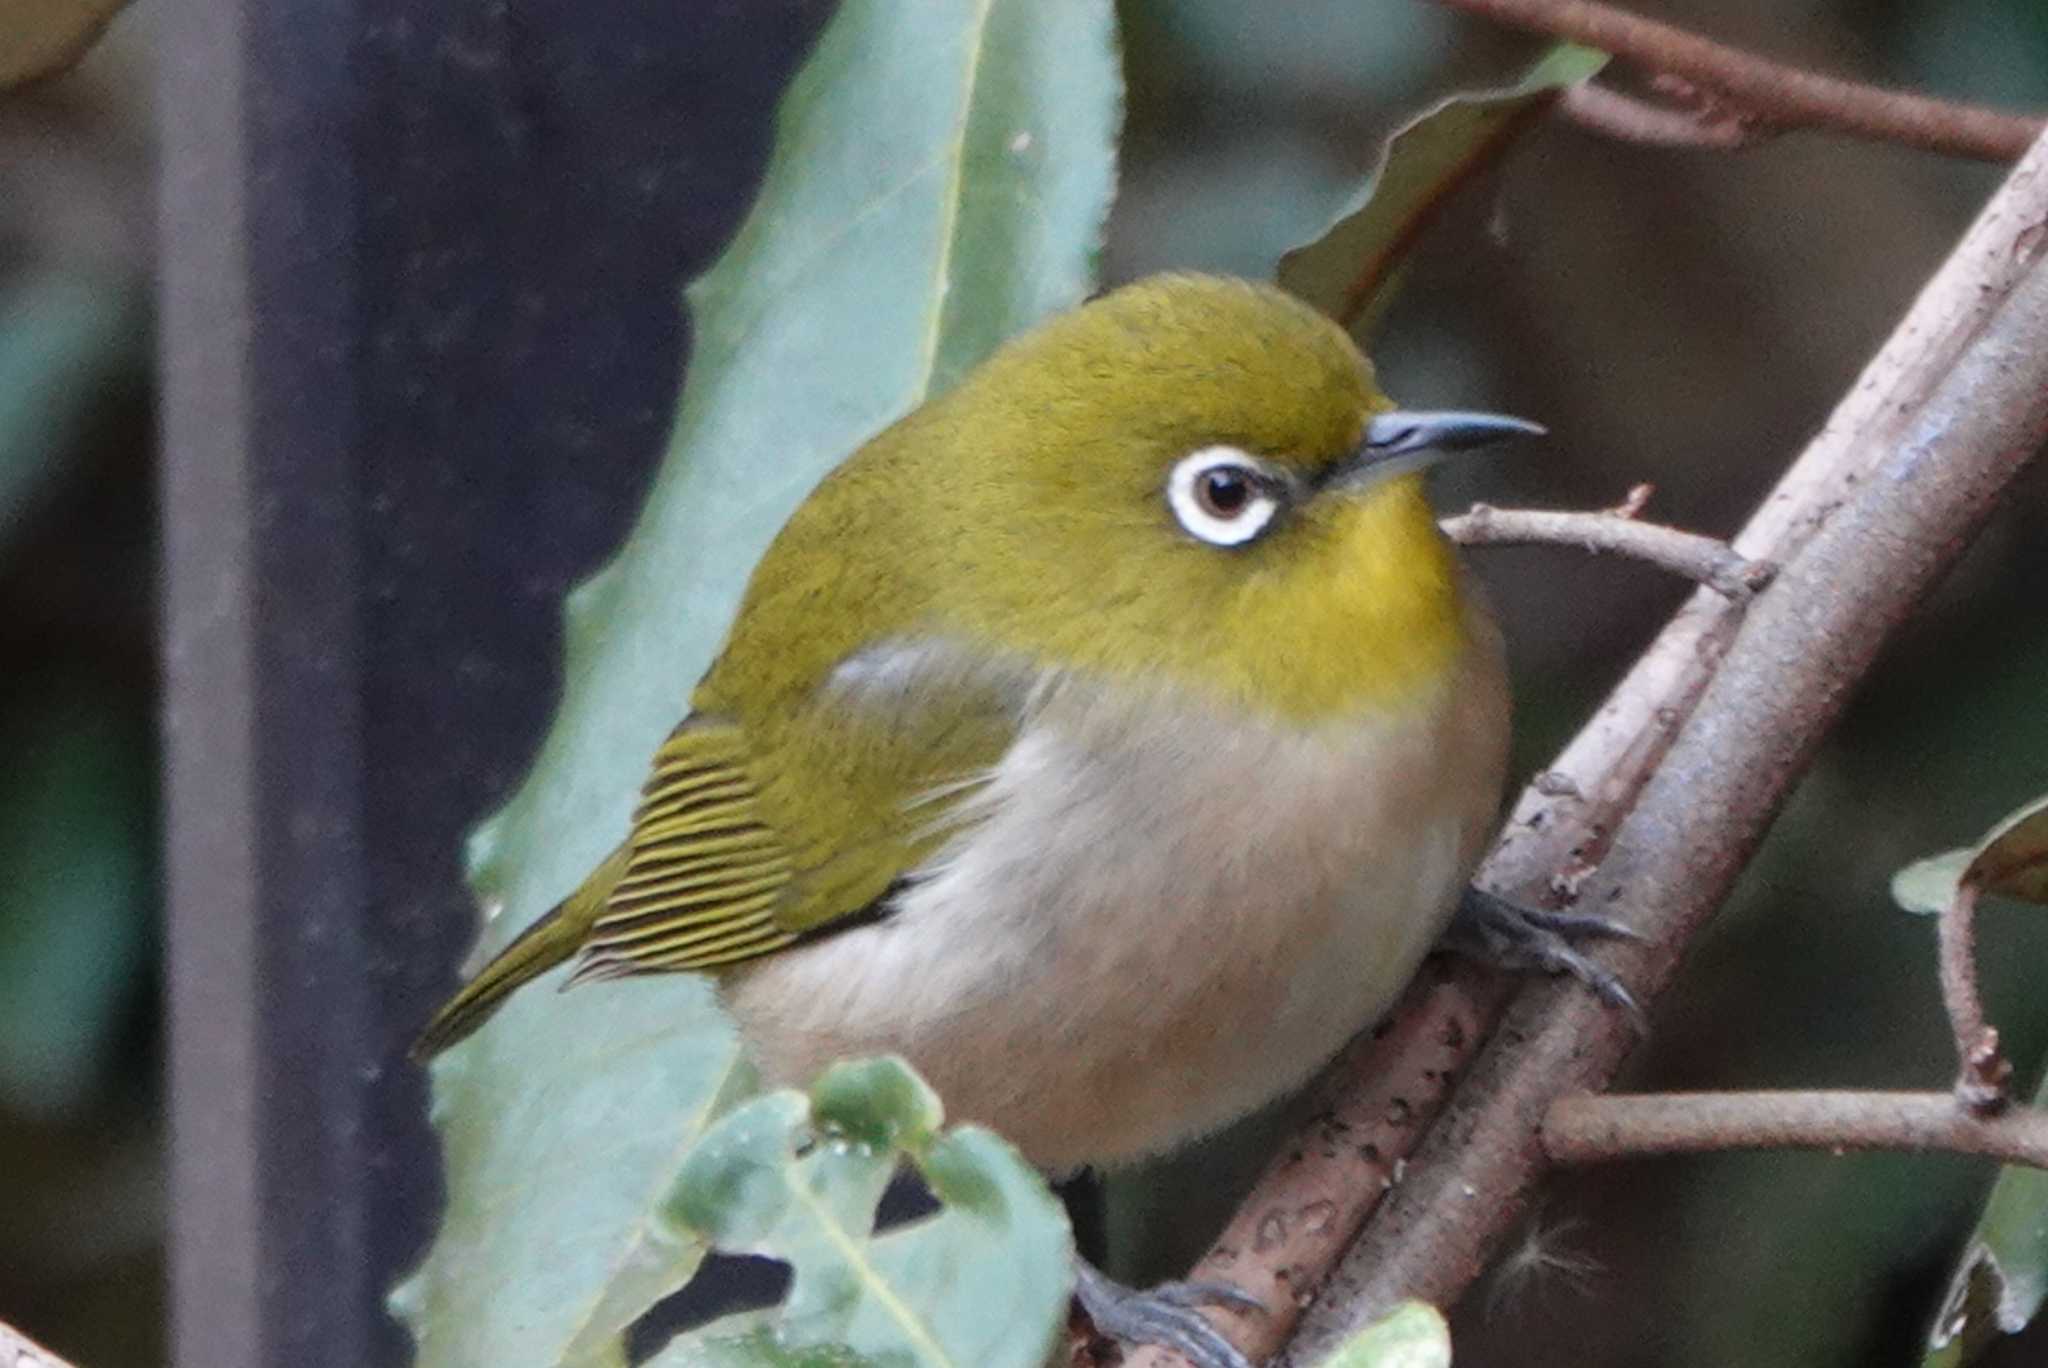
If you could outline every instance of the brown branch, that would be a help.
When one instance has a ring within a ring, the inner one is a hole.
[[[1772,139],[1780,129],[1748,120],[1717,106],[1685,108],[1654,104],[1589,81],[1566,88],[1557,106],[1559,113],[1578,126],[1617,140],[1662,147],[1733,150],[1756,145]]]
[[[1558,1098],[1547,1110],[1542,1123],[1542,1144],[1549,1158],[1557,1163],[1584,1164],[1650,1155],[1764,1148],[1958,1153],[2048,1170],[2048,1112],[2022,1107],[1994,1117],[1974,1116],[1949,1094],[1933,1092],[1767,1091],[1616,1096],[1584,1094]]]
[[[1558,779],[1526,793],[1479,877],[1487,887],[1529,899],[1559,879],[1589,908],[1626,914],[1646,939],[1601,951],[1646,1002],[1668,981],[1684,948],[1725,895],[1856,682],[1929,584],[1956,556],[2048,431],[2048,140],[2022,160],[1817,436],[1734,543],[1739,553],[1782,566],[1774,586],[1745,609],[1704,591],[1697,592],[1549,772]],[[1634,1040],[1632,1024],[1565,984],[1524,987],[1409,1163],[1405,1178],[1376,1209],[1305,1317],[1289,1353],[1305,1364],[1406,1297],[1454,1302],[1516,1218],[1544,1162],[1536,1125],[1554,1097],[1604,1088]]]
[[[2008,1105],[2011,1067],[2001,1052],[1998,1031],[1987,1023],[1978,990],[1975,960],[1974,914],[1979,889],[1966,877],[1958,882],[1956,892],[1938,922],[1939,967],[1942,995],[1956,1041],[1960,1067],[1954,1087],[1955,1100],[1976,1116],[1993,1116]]]
[[[1549,544],[1573,545],[1590,552],[1619,554],[1642,560],[1709,587],[1729,599],[1744,600],[1767,585],[1776,569],[1768,563],[1750,561],[1717,539],[1664,526],[1636,521],[1628,509],[1595,512],[1503,509],[1476,502],[1467,513],[1443,520],[1442,529],[1451,540],[1465,546]]]
[[[1433,960],[1390,1018],[1352,1042],[1321,1080],[1305,1130],[1271,1160],[1247,1200],[1190,1275],[1193,1280],[1229,1282],[1256,1297],[1269,1309],[1263,1314],[1217,1309],[1207,1313],[1228,1338],[1256,1362],[1281,1348],[1302,1310],[1381,1195],[1399,1180],[1407,1156],[1421,1136],[1418,1118],[1437,1109],[1483,1023],[1474,1015],[1469,966],[1459,960]],[[1148,1347],[1127,1354],[1124,1368],[1168,1368],[1184,1361],[1164,1348]],[[1401,1067],[1384,1067],[1390,1054]]]
[[[1996,161],[2018,159],[2042,129],[2042,120],[1846,81],[1753,55],[1684,30],[1590,0],[1437,0],[1447,6],[1607,51],[1656,73],[1679,77],[1714,95],[1727,114],[1744,124],[1785,129],[1820,129],[1957,156]]]
[[[1840,699],[1921,587],[1966,541],[1968,532],[2048,427],[2048,346],[2027,330],[2048,328],[2048,270],[2037,269],[2048,241],[2048,145],[2040,146],[2013,172],[1823,428],[1733,544],[1739,555],[1788,567],[1747,612],[1778,609],[1763,635],[1729,655],[1744,607],[1704,589],[1694,595],[1564,753],[1524,793],[1477,881],[1507,895],[1637,905],[1652,942],[1632,950],[1631,983],[1647,1001],[1726,888]],[[1480,1269],[1488,1249],[1513,1223],[1541,1162],[1535,1124],[1554,1095],[1604,1086],[1634,1036],[1630,1025],[1567,988],[1526,987],[1507,1029],[1488,1039],[1518,984],[1457,960],[1412,988],[1395,1010],[1393,1031],[1354,1043],[1326,1084],[1338,1100],[1355,1097],[1367,1115],[1377,1080],[1455,1079],[1444,1115],[1423,1094],[1406,1092],[1399,1150],[1380,1151],[1396,1184],[1356,1183],[1358,1200],[1266,1247],[1240,1239],[1266,1213],[1300,1210],[1294,1195],[1348,1182],[1348,1160],[1311,1124],[1259,1181],[1202,1270],[1267,1292],[1269,1313],[1247,1342],[1262,1346],[1295,1336],[1288,1356],[1305,1364],[1409,1295],[1448,1305]],[[1348,1248],[1307,1312],[1270,1289],[1308,1285]],[[1807,615],[1846,597],[1863,610],[1849,629]],[[1772,661],[1822,670],[1819,681],[1770,679]],[[1598,867],[1634,809],[1619,867]],[[1145,1365],[1173,1364],[1173,1357],[1148,1350]],[[1926,470],[1935,451],[1953,470]],[[1711,781],[1703,798],[1686,786]]]
[[[1744,616],[1742,606],[1704,589],[1695,594],[1565,752],[1530,784],[1478,877],[1483,886],[1533,902],[1548,896],[1643,906],[1653,942],[1635,950],[1631,983],[1647,1001],[1729,882],[1812,742],[1773,724],[1748,737],[1752,709],[1792,708],[1806,730],[1822,725],[1915,593],[1964,544],[1970,527],[2048,428],[2048,345],[2014,335],[2048,312],[2039,262],[2048,243],[2048,145],[2016,168],[1811,444],[1733,544],[1739,555],[1789,566],[1796,554],[1818,557],[1748,609],[1783,605],[1782,619],[1739,658],[1726,690],[1707,690]],[[1372,1116],[1376,1086],[1394,1088],[1404,1123],[1376,1156],[1392,1186],[1357,1170],[1318,1116],[1264,1173],[1199,1271],[1258,1291],[1270,1311],[1253,1326],[1217,1313],[1218,1323],[1256,1352],[1295,1335],[1289,1357],[1304,1364],[1409,1295],[1448,1305],[1479,1270],[1489,1246],[1514,1222],[1540,1161],[1535,1124],[1554,1095],[1602,1087],[1623,1055],[1633,1028],[1569,990],[1527,987],[1509,1029],[1488,1040],[1517,984],[1458,959],[1422,979],[1395,1008],[1391,1030],[1355,1042],[1325,1081],[1326,1097]],[[1777,691],[1756,672],[1774,654],[1788,662],[1829,663],[1839,638],[1797,639],[1798,615],[1845,594],[1878,594],[1841,644],[1834,672],[1802,692]],[[1934,450],[1956,467],[1937,481],[1938,501],[1920,479],[1867,479],[1879,465]],[[1598,865],[1634,807],[1634,833],[1662,838],[1661,861],[1638,849],[1611,879]],[[1272,1214],[1300,1213],[1283,1241],[1244,1240]],[[1311,1285],[1343,1255],[1309,1311],[1273,1290]],[[1684,786],[1703,771],[1734,811],[1694,800]],[[1306,1204],[1330,1188],[1351,1190],[1355,1200],[1306,1220]],[[1699,705],[1710,722],[1673,754],[1673,738]],[[1885,525],[1880,513],[1896,514],[1924,499],[1921,527]],[[1640,901],[1624,880],[1630,867],[1661,875]],[[1400,1081],[1454,1082],[1448,1106]],[[2036,296],[2011,320],[2007,302],[2032,278]],[[1728,797],[1750,765],[1762,791]],[[1721,825],[1689,844],[1696,810]],[[1984,421],[2009,418],[2002,452]],[[1970,386],[1982,385],[1983,414],[1968,413]],[[1179,1362],[1165,1352],[1145,1351],[1146,1368]],[[1818,549],[1819,531],[1838,519],[1843,531]],[[1722,736],[1733,736],[1724,764],[1710,765]],[[1688,892],[1695,856],[1705,883]]]
[[[33,1342],[4,1323],[0,1323],[0,1368],[72,1368],[69,1363],[50,1351]]]

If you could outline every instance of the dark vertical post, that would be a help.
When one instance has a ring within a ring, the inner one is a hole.
[[[244,360],[248,288],[242,261],[241,14],[237,6],[187,3],[163,56],[161,367],[164,388],[165,742],[168,1015],[170,1047],[173,1354],[178,1363],[254,1364],[260,1343],[255,1132],[256,979],[256,823],[244,800],[252,790],[249,527],[247,378]]]
[[[500,0],[173,0],[164,47],[162,214],[174,1360],[210,1368],[350,1368],[403,1361],[404,1338],[381,1312],[384,1289],[424,1248],[439,1191],[420,1078],[401,1055],[475,926],[460,880],[460,835],[517,782],[558,688],[560,594],[617,543],[661,445],[681,370],[680,284],[713,256],[746,205],[765,153],[773,100],[827,9],[824,4],[507,6]]]
[[[188,5],[187,28],[167,52],[163,318],[166,376],[167,732],[174,1231],[173,1336],[180,1362],[370,1362],[365,1219],[358,1092],[375,1063],[366,1023],[361,656],[354,466],[362,425],[355,376],[354,165],[345,150],[353,18],[345,6]]]

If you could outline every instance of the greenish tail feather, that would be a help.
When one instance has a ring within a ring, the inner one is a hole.
[[[411,1048],[411,1057],[417,1062],[425,1062],[479,1029],[513,991],[569,958],[581,944],[583,928],[563,915],[567,902],[544,914],[509,944],[435,1014]]]

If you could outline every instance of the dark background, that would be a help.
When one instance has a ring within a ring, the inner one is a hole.
[[[253,1290],[187,1347],[253,1318],[274,1362],[397,1363],[404,1341],[375,1311],[384,1285],[422,1249],[438,1191],[418,1077],[395,1058],[470,937],[460,838],[516,782],[559,687],[559,595],[617,543],[660,450],[688,343],[678,287],[718,251],[759,174],[773,101],[826,4],[302,4],[140,0],[78,72],[0,100],[0,985],[0,1316],[94,1367],[166,1358],[167,1111],[183,1135],[179,1220],[195,1260],[250,1269]],[[1379,352],[1388,389],[1410,404],[1501,408],[1543,419],[1554,441],[1446,474],[1440,500],[1600,504],[1647,478],[1663,519],[1727,532],[1837,398],[1997,177],[1992,169],[1802,137],[1736,156],[1633,149],[1550,128],[1431,239]],[[1657,1017],[1631,1085],[1938,1084],[1948,1067],[1927,927],[1890,909],[1884,883],[1903,860],[1961,841],[2048,784],[2048,480],[2038,470],[1883,665]],[[1990,1175],[1963,1160],[1734,1156],[1620,1166],[1555,1182],[1503,1279],[1471,1298],[1458,1323],[1461,1364],[1903,1364]],[[1527,44],[1407,0],[1317,0],[1250,11],[1226,0],[1126,4],[1130,110],[1106,279],[1177,265],[1266,274],[1399,114],[1439,91],[1512,72]],[[2035,0],[1697,0],[1656,10],[1796,61],[1969,98],[2048,106],[2048,15]],[[1481,553],[1515,642],[1524,767],[1550,754],[1631,659],[1682,591],[1646,569],[1535,550]],[[2048,1027],[2048,930],[2016,911],[1987,918],[1988,995],[2030,1080]],[[1229,1193],[1208,1175],[1124,1193],[1117,1234],[1138,1260],[1167,1265]],[[162,981],[167,713],[182,1064],[166,1090]],[[167,367],[173,478],[156,474],[157,351]],[[2041,1334],[2003,1358],[2037,1361]]]

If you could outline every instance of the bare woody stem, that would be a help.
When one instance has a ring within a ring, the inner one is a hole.
[[[1732,544],[1739,553],[1781,566],[1774,585],[1746,606],[1696,593],[1549,771],[1555,778],[1526,792],[1479,876],[1484,886],[1528,901],[1560,888],[1588,910],[1625,917],[1646,939],[1601,951],[1646,1003],[1674,974],[1682,952],[1726,895],[1828,728],[1891,634],[1955,557],[2048,435],[2048,157],[2047,138],[2024,157],[1799,459]],[[1376,1207],[1298,1327],[1286,1361],[1308,1365],[1405,1298],[1453,1303],[1515,1221],[1545,1163],[1538,1123],[1558,1096],[1603,1089],[1634,1043],[1633,1025],[1567,985],[1524,986],[1483,1048],[1462,1069],[1447,1105],[1409,1158],[1403,1180]]]
[[[2025,157],[1732,546],[1744,558],[1781,565],[1778,583],[1745,606],[1702,588],[1684,607],[1569,746],[1522,796],[1478,878],[1483,887],[1528,901],[1577,899],[1597,911],[1627,910],[1649,941],[1608,951],[1646,1002],[1674,971],[1679,955],[1730,886],[1847,693],[1920,593],[1956,555],[2048,428],[2048,142]],[[1539,1121],[1558,1095],[1603,1088],[1633,1042],[1632,1024],[1568,987],[1525,986],[1457,960],[1412,986],[1381,1029],[1353,1043],[1323,1083],[1323,1109],[1275,1156],[1196,1275],[1227,1278],[1262,1297],[1270,1313],[1252,1326],[1217,1315],[1229,1335],[1257,1355],[1284,1343],[1286,1362],[1309,1365],[1404,1298],[1453,1303],[1515,1220],[1542,1168]],[[1373,1130],[1369,1168],[1346,1127],[1371,1116],[1400,1121]],[[1157,1368],[1178,1358],[1149,1348],[1133,1361]],[[1320,1288],[1304,1315],[1300,1292]]]
[[[2041,120],[1874,87],[1815,73],[1745,52],[1679,28],[1589,0],[1437,0],[1442,4],[1508,24],[1599,48],[1658,74],[1680,77],[1732,106],[1736,126],[1823,130],[1991,162],[2016,160],[2043,128]],[[1615,120],[1622,106],[1594,104],[1593,125],[1611,133],[1629,125]],[[1682,141],[1677,123],[1659,123],[1657,129]],[[1576,116],[1588,112],[1583,100],[1565,111]],[[1691,145],[1730,145],[1693,137]],[[1712,119],[1694,122],[1711,128]],[[1637,103],[1637,111],[1656,108]]]
[[[2048,1169],[2048,1112],[2021,1107],[1990,1118],[1970,1114],[1950,1094],[1935,1092],[1794,1091],[1641,1095],[1577,1095],[1560,1098],[1549,1107],[1542,1124],[1542,1147],[1554,1163],[1583,1164],[1643,1156],[1753,1148],[1786,1148],[1958,1153]]]
[[[1732,600],[1744,600],[1768,584],[1776,569],[1768,563],[1748,560],[1719,539],[1639,521],[1623,511],[1583,512],[1497,508],[1476,502],[1467,513],[1443,520],[1442,529],[1451,540],[1465,546],[1550,544],[1573,545],[1589,552],[1618,554],[1642,560],[1709,587]]]
[[[1478,877],[1483,887],[1528,901],[1560,898],[1603,911],[1627,907],[1647,943],[1608,951],[1646,1002],[1674,970],[1679,954],[1733,881],[1835,710],[1922,590],[1957,553],[2048,427],[2048,161],[2045,141],[2012,174],[1733,545],[1745,558],[1781,565],[1779,582],[1747,606],[1702,589],[1685,605],[1578,736],[1523,795]],[[1325,1109],[1278,1154],[1196,1274],[1226,1277],[1265,1299],[1269,1316],[1224,1328],[1255,1354],[1284,1343],[1286,1362],[1309,1365],[1404,1298],[1453,1303],[1518,1215],[1543,1161],[1537,1123],[1556,1096],[1604,1087],[1634,1038],[1631,1024],[1568,988],[1526,987],[1457,960],[1412,987],[1380,1030],[1354,1043],[1324,1082]],[[1372,1171],[1328,1124],[1384,1114],[1400,1120],[1373,1133]],[[1149,1349],[1135,1361],[1156,1368],[1179,1360]],[[1299,1292],[1320,1287],[1304,1316]]]
[[[1938,923],[1941,991],[1955,1037],[1959,1060],[1954,1100],[1975,1116],[1993,1116],[2009,1103],[2010,1065],[2001,1052],[1998,1032],[1986,1020],[1978,990],[1975,960],[1974,912],[1978,896],[1977,886],[1967,878],[1960,881],[1951,902]]]
[[[1733,150],[1769,140],[1778,130],[1717,110],[1682,108],[1652,103],[1589,81],[1565,89],[1556,107],[1562,116],[1583,128],[1617,140],[1658,147]]]

